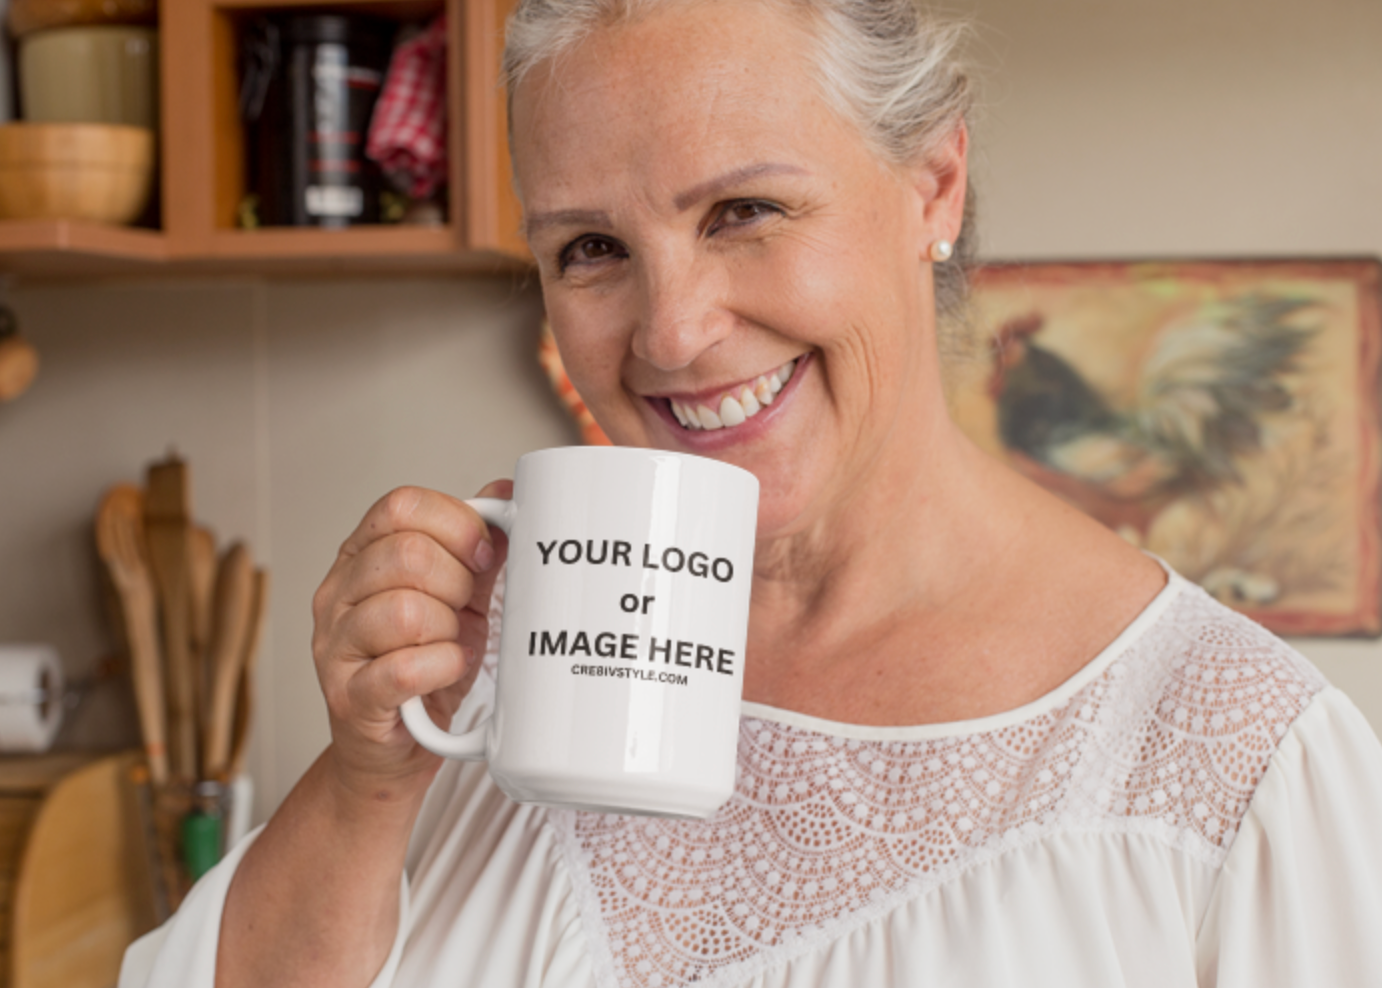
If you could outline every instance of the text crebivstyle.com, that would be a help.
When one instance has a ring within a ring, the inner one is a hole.
[[[629,667],[576,664],[571,666],[571,674],[576,675],[625,679],[632,679],[674,685],[688,685],[689,681],[685,674],[672,673]]]

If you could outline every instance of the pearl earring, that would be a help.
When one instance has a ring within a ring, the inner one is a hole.
[[[953,245],[950,241],[943,239],[932,242],[929,248],[929,256],[931,261],[939,263],[949,260],[953,254]]]

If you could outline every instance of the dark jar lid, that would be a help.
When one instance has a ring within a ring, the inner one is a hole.
[[[283,44],[290,46],[300,44],[338,44],[382,51],[393,32],[393,23],[381,19],[356,15],[323,14],[319,15],[296,15],[288,17],[281,22]]]

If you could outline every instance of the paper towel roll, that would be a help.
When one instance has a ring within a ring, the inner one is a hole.
[[[0,644],[0,752],[43,752],[51,745],[62,720],[64,684],[62,668],[56,650],[51,646],[39,644]]]

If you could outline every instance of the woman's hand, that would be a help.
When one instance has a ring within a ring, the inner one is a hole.
[[[314,599],[313,655],[330,714],[333,743],[295,786],[241,860],[226,898],[215,967],[218,988],[366,984],[385,962],[398,926],[398,890],[409,840],[423,797],[442,760],[417,745],[402,723],[398,709],[405,700],[421,695],[435,721],[446,726],[475,679],[488,637],[487,615],[492,586],[508,548],[503,532],[490,532],[474,510],[455,498],[418,488],[401,488],[376,503],[344,545]],[[484,488],[483,496],[510,498],[512,484],[500,481]]]
[[[333,740],[331,756],[339,780],[358,793],[413,791],[419,798],[442,761],[416,744],[399,717],[399,706],[410,697],[423,696],[434,721],[445,728],[477,676],[488,636],[487,612],[493,583],[508,548],[503,532],[489,530],[475,511],[454,497],[418,488],[398,488],[376,503],[341,548],[335,563],[314,597],[313,655],[330,716]],[[510,498],[511,481],[488,484],[480,496]]]

